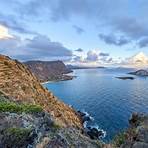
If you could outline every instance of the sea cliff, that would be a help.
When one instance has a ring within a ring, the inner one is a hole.
[[[24,62],[24,63],[28,68],[41,82],[54,81],[58,81],[69,80],[73,79],[73,76],[69,75],[66,75],[72,72],[72,70],[70,68],[66,67],[66,65],[61,61],[27,61],[29,62]]]

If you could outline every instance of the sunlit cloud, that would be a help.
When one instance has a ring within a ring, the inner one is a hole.
[[[4,39],[13,38],[13,36],[9,34],[8,28],[7,28],[4,26],[0,25],[0,39]]]

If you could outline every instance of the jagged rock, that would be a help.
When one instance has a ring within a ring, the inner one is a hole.
[[[133,113],[131,119],[129,120],[130,126],[130,128],[124,133],[123,138],[122,145],[119,147],[124,148],[147,148],[148,146],[148,115],[141,114],[135,113]]]
[[[137,142],[131,147],[134,148],[148,148],[148,143],[141,142]]]

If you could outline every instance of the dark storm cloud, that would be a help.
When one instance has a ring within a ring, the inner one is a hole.
[[[108,44],[112,44],[118,46],[122,46],[129,43],[130,41],[126,38],[122,36],[118,37],[119,36],[115,37],[117,36],[110,34],[108,35],[100,34],[98,35],[100,39],[104,41],[104,42]]]
[[[21,60],[39,59],[48,59],[48,60],[57,58],[58,59],[67,59],[72,57],[72,53],[71,50],[70,50],[60,43],[51,41],[47,36],[39,35],[31,39],[27,39],[24,41],[22,40],[18,37],[16,37],[4,40],[0,40],[0,52],[3,54],[5,54]]]
[[[84,29],[76,25],[73,25],[73,27],[79,35],[80,34],[81,34],[85,32]]]

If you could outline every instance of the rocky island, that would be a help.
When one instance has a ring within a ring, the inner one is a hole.
[[[61,61],[27,61],[29,62],[24,62],[24,63],[29,69],[41,82],[54,81],[58,81],[69,80],[73,79],[74,76],[70,75],[66,75],[68,74],[72,72],[74,72],[69,68]]]
[[[128,73],[128,74],[140,76],[148,76],[148,71],[146,70],[139,70],[137,71]]]
[[[124,76],[122,77],[115,77],[122,80],[134,80],[135,78],[134,77]]]

